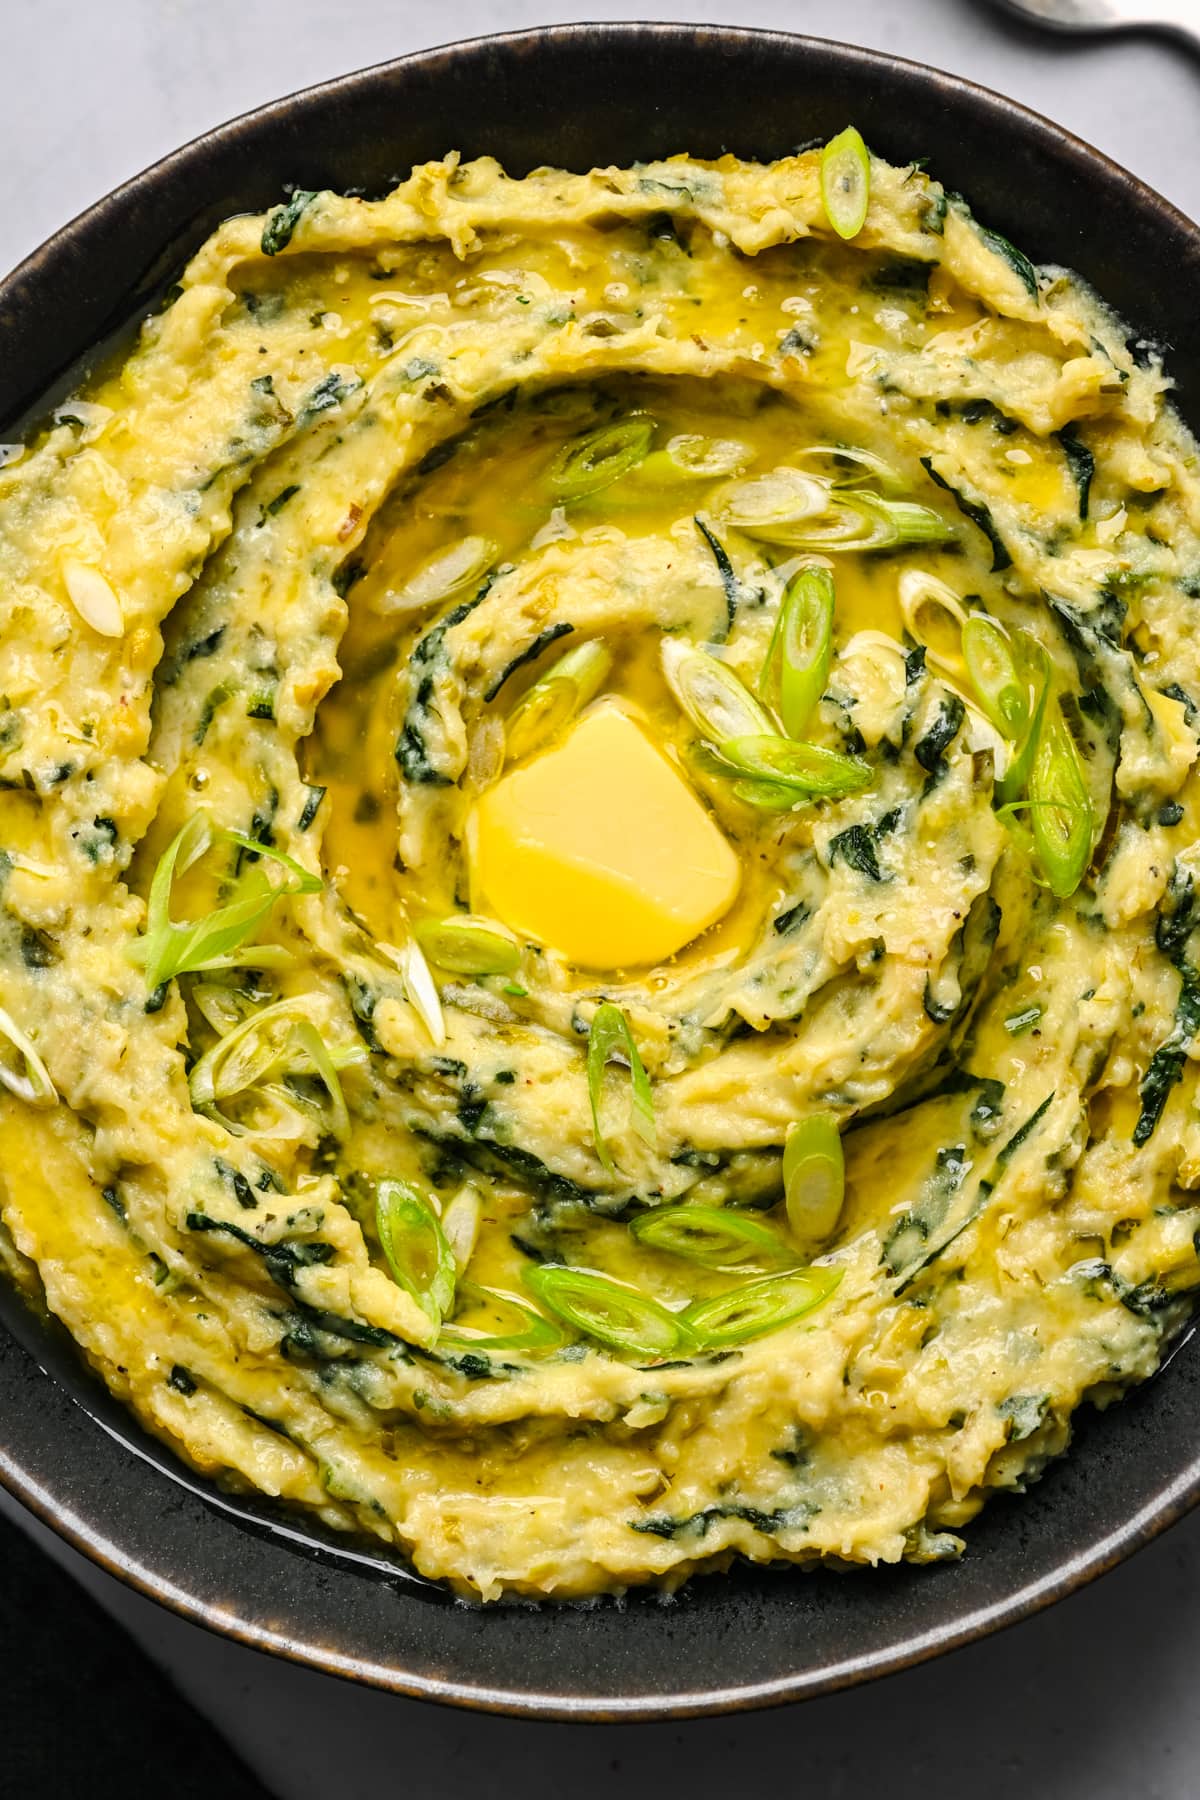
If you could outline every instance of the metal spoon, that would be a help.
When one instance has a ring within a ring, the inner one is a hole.
[[[996,0],[999,5],[1031,22],[1062,31],[1093,32],[1139,29],[1165,32],[1187,40],[1195,48],[1200,49],[1200,0]]]

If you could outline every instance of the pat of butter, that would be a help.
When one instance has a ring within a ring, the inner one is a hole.
[[[729,910],[741,879],[738,859],[690,787],[629,716],[609,703],[584,716],[562,743],[501,780],[479,801],[472,825],[473,874],[487,906],[519,934],[563,953],[574,965],[593,969],[618,969],[662,961],[697,936]]]

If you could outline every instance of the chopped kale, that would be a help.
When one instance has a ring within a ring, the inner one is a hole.
[[[965,717],[965,705],[958,695],[950,694],[940,702],[936,718],[926,733],[914,746],[914,757],[929,776],[927,787],[935,786],[946,774],[948,766],[946,752],[961,728]]]
[[[334,1256],[334,1246],[319,1240],[284,1240],[266,1245],[240,1227],[199,1212],[189,1212],[184,1221],[190,1231],[227,1235],[262,1259],[265,1270],[272,1281],[291,1296],[293,1306],[312,1328],[332,1336],[380,1348],[392,1348],[402,1341],[387,1330],[314,1307],[299,1298],[295,1292],[298,1273],[304,1267],[328,1263]]]
[[[1181,982],[1174,1023],[1168,1036],[1153,1054],[1139,1087],[1141,1109],[1131,1139],[1138,1148],[1148,1142],[1161,1118],[1172,1088],[1181,1080],[1189,1049],[1200,1027],[1200,972],[1184,961],[1180,969]]]
[[[723,1520],[733,1519],[744,1521],[754,1529],[768,1536],[783,1530],[807,1530],[821,1509],[813,1502],[805,1500],[789,1506],[780,1507],[768,1512],[743,1503],[714,1504],[687,1516],[657,1515],[630,1523],[632,1530],[668,1540],[695,1537],[704,1539],[713,1525]]]
[[[776,916],[772,922],[773,929],[777,934],[785,935],[800,927],[811,915],[812,909],[806,902],[798,901]]]
[[[980,236],[987,248],[1000,257],[1018,277],[1034,299],[1038,299],[1039,289],[1037,272],[1030,260],[1007,239],[997,232],[980,228]]]
[[[782,356],[795,355],[809,356],[814,353],[816,346],[812,338],[797,326],[793,326],[784,333],[779,343],[778,354]]]
[[[998,1414],[1009,1422],[1008,1442],[1013,1443],[1020,1442],[1032,1436],[1042,1425],[1049,1407],[1049,1395],[1012,1395],[997,1405]]]
[[[354,586],[362,579],[366,572],[366,565],[358,556],[350,556],[332,576],[332,584],[339,597],[345,599]]]
[[[484,700],[489,703],[496,698],[512,675],[522,667],[536,660],[549,645],[574,632],[574,626],[567,622],[559,622],[543,629],[528,646],[508,663],[484,693]]]
[[[26,968],[32,971],[39,971],[54,966],[60,959],[60,953],[54,942],[44,931],[25,925],[22,930],[20,940],[21,957]]]
[[[345,377],[336,371],[331,371],[316,384],[306,400],[299,416],[298,424],[302,427],[315,417],[338,406],[363,385],[361,377]]]
[[[416,694],[406,714],[394,752],[396,760],[405,778],[417,785],[438,786],[453,786],[449,777],[437,769],[430,760],[425,734],[431,715],[435,671],[446,663],[445,637],[448,631],[468,617],[488,591],[490,580],[472,600],[462,602],[453,608],[415,646],[410,659],[410,669],[417,678]]]
[[[306,789],[306,799],[297,823],[297,830],[304,831],[310,828],[315,819],[327,791],[325,787],[320,785],[309,785]]]
[[[926,648],[922,644],[906,652],[904,656],[906,688],[914,685],[924,676],[926,665]]]
[[[911,1208],[896,1220],[884,1240],[881,1252],[881,1262],[895,1276],[920,1259],[933,1234],[946,1218],[951,1199],[961,1186],[972,1165],[965,1144],[941,1147],[937,1152],[934,1169],[924,1183],[920,1197]]]
[[[264,505],[259,523],[263,525],[268,517],[276,516],[300,490],[299,484],[292,484],[285,487],[269,502]]]
[[[989,508],[981,500],[972,500],[938,472],[931,457],[921,457],[921,464],[935,484],[951,494],[960,510],[987,538],[992,548],[992,572],[1000,572],[1011,566],[1012,558],[995,524]]]
[[[725,595],[727,611],[727,621],[722,637],[727,637],[735,622],[737,609],[741,596],[741,585],[728,554],[720,541],[703,520],[696,516],[694,522],[698,531],[707,545],[715,561]]]
[[[874,840],[868,828],[860,823],[847,828],[830,839],[828,846],[829,867],[833,867],[839,857],[846,865],[875,882],[880,882],[884,879],[879,867]]]
[[[1096,469],[1094,456],[1085,444],[1068,428],[1056,434],[1067,461],[1071,475],[1077,487],[1079,518],[1086,521],[1089,513],[1090,492]]]
[[[295,189],[287,201],[273,209],[265,222],[260,245],[263,255],[273,257],[286,248],[303,213],[318,196],[316,191]]]
[[[214,1165],[222,1181],[230,1187],[239,1205],[246,1210],[252,1210],[259,1204],[251,1186],[245,1175],[218,1156],[214,1161]]]
[[[191,643],[184,650],[182,660],[186,662],[202,658],[211,658],[220,647],[226,632],[226,626],[222,623],[204,637]]]
[[[1167,697],[1173,698],[1181,704],[1184,710],[1184,720],[1187,725],[1192,726],[1200,715],[1200,709],[1190,695],[1177,683],[1171,683],[1161,687],[1158,691]]]

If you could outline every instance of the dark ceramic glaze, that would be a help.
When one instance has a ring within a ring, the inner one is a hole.
[[[148,1438],[83,1368],[62,1331],[35,1320],[8,1290],[0,1292],[0,1480],[35,1513],[104,1568],[181,1613],[233,1638],[316,1667],[413,1695],[513,1713],[599,1719],[686,1715],[767,1704],[827,1691],[928,1657],[1037,1610],[1140,1547],[1200,1499],[1200,1352],[1186,1341],[1161,1375],[1103,1418],[1085,1413],[1072,1453],[1023,1498],[994,1500],[968,1532],[968,1553],[959,1565],[840,1573],[748,1570],[696,1580],[671,1602],[648,1594],[588,1607],[463,1607],[393,1563],[281,1520],[268,1506],[225,1497]],[[1162,199],[1046,120],[958,79],[863,51],[782,34],[666,25],[581,26],[484,39],[403,59],[278,102],[203,137],[118,190],[64,229],[0,286],[0,439],[34,415],[100,344],[129,327],[222,217],[277,202],[285,183],[382,193],[415,163],[452,149],[497,155],[514,175],[546,162],[577,169],[686,152],[768,158],[856,123],[876,151],[901,164],[918,155],[1029,255],[1075,267],[1129,320],[1136,335],[1166,345],[1184,413],[1200,425],[1200,232]]]

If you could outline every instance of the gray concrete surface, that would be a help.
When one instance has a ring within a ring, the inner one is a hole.
[[[1195,1697],[1200,1648],[1200,1516],[1088,1591],[1002,1637],[873,1687],[787,1710],[737,1719],[604,1728],[542,1725],[462,1715],[352,1688],[216,1640],[120,1588],[36,1526],[30,1529],[130,1629],[231,1739],[279,1800],[372,1800],[400,1791],[410,1800],[656,1799],[664,1793],[700,1800],[774,1792],[823,1800],[915,1800],[951,1793],[977,1800],[1199,1800],[1200,1714]],[[577,11],[549,0],[445,0],[436,8],[395,0],[0,0],[5,132],[0,167],[0,268],[12,265],[57,225],[113,185],[188,137],[250,106],[328,76],[457,36],[575,18],[654,17],[769,25],[841,38],[959,71],[1054,115],[1200,217],[1200,62],[1149,38],[1086,45],[1035,38],[973,0],[699,0],[677,6],[596,3]],[[141,1772],[131,1742],[130,1783],[169,1793],[169,1771]]]

